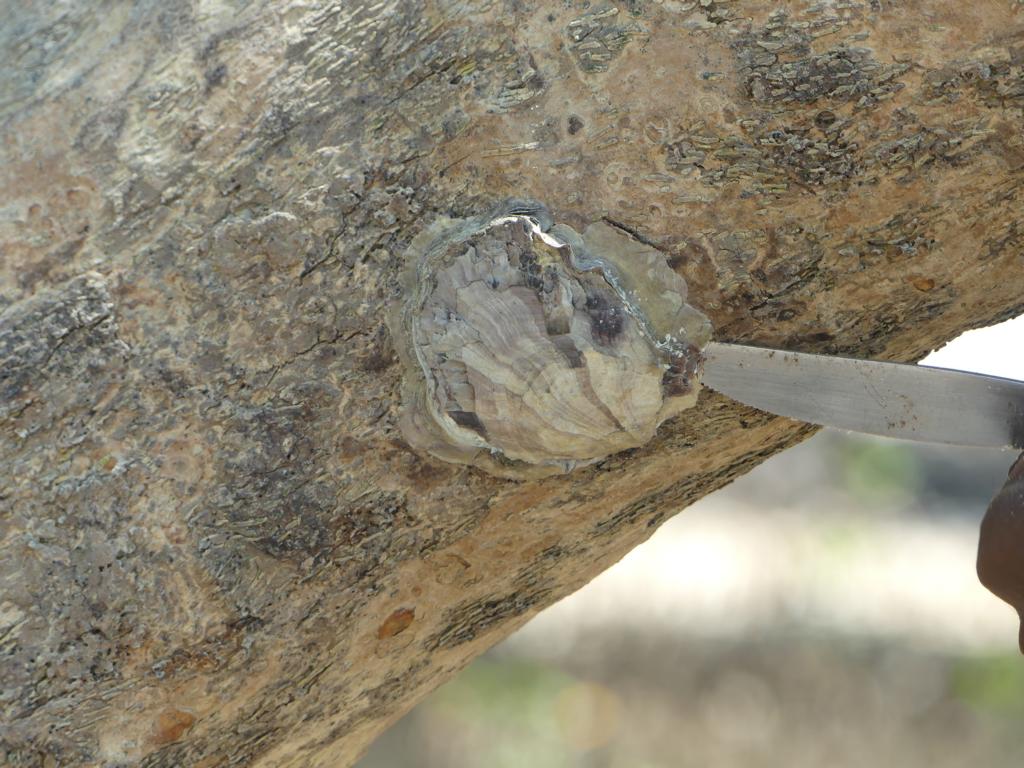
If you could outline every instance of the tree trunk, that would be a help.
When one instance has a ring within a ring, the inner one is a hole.
[[[626,0],[602,5],[563,0],[270,2],[201,4],[140,0],[136,3],[8,4],[1,27],[3,144],[0,285],[0,500],[2,537],[0,761],[6,765],[349,766],[381,730],[478,654],[616,561],[672,514],[812,431],[703,392],[696,407],[663,424],[650,443],[565,475],[517,482],[410,449],[398,425],[403,370],[384,316],[397,300],[408,242],[439,216],[474,217],[510,197],[537,199],[576,230],[602,220],[663,252],[715,329],[715,338],[910,361],[960,332],[1021,313],[1024,12],[1016,2],[894,3],[887,0],[796,0],[785,4],[724,0]]]

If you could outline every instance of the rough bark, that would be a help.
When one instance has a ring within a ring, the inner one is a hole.
[[[569,0],[187,3],[142,0],[130,3],[7,3],[0,28],[3,140],[0,284],[0,499],[2,540],[0,761],[8,765],[305,766],[349,765],[385,726],[490,645],[618,559],[671,514],[809,432],[704,392],[696,408],[663,425],[652,443],[561,477],[521,483],[420,456],[408,448],[396,426],[401,374],[385,322],[407,243],[435,217],[477,215],[505,197],[533,197],[576,230],[603,219],[657,247],[690,285],[690,302],[711,316],[718,338],[911,361],[958,332],[1021,312],[1024,16],[1015,2],[893,3],[886,0],[573,2]]]

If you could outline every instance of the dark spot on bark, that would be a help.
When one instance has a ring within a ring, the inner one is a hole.
[[[569,115],[567,122],[567,130],[570,135],[576,135],[584,128],[585,124],[583,120],[578,115]]]
[[[394,359],[389,350],[386,351],[382,350],[372,352],[363,359],[361,366],[364,371],[373,373],[385,370],[394,363]]]
[[[208,90],[222,85],[226,78],[228,69],[226,64],[221,63],[205,72],[205,79]]]
[[[395,358],[389,332],[386,326],[381,325],[378,329],[369,348],[360,361],[360,368],[367,372],[375,373],[385,370],[395,362]]]
[[[819,128],[823,130],[834,123],[837,119],[835,114],[829,110],[823,110],[818,112],[814,119],[815,125]]]

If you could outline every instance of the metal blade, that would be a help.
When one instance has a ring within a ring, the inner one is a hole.
[[[1024,447],[1024,382],[948,369],[793,352],[712,342],[705,349],[703,384],[740,402],[785,417],[846,430],[919,441],[969,446]]]

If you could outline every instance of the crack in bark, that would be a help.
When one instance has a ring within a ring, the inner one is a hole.
[[[106,314],[89,323],[74,326],[58,337],[57,343],[52,347],[42,362],[36,366],[37,370],[41,371],[49,364],[52,359],[71,337],[79,335],[81,331],[87,331],[95,329],[106,320],[110,319],[111,315]]]
[[[668,252],[663,245],[660,244],[644,235],[635,228],[629,226],[608,216],[602,216],[602,221],[619,230],[636,240],[668,256]]]

